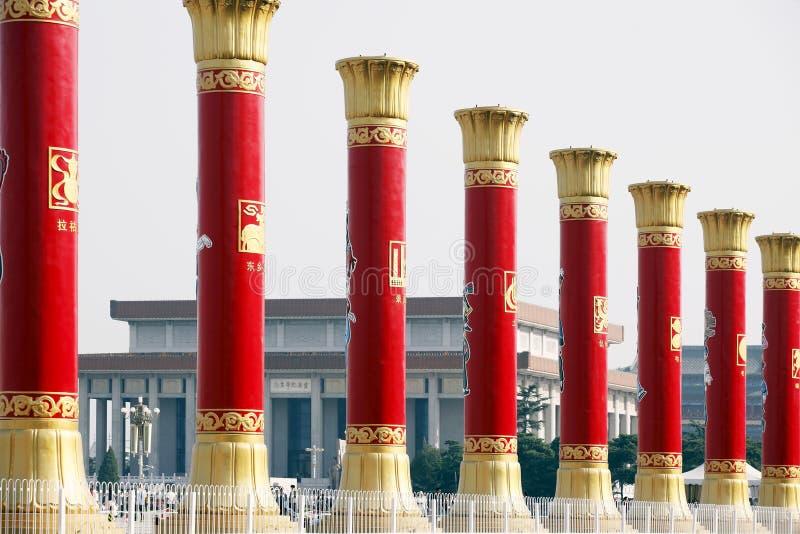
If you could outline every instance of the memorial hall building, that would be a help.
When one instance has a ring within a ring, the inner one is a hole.
[[[111,301],[111,319],[129,323],[129,353],[83,354],[79,357],[80,422],[86,460],[92,456],[99,467],[106,448],[112,446],[121,464],[130,434],[119,409],[141,397],[150,408],[161,409],[154,426],[153,453],[147,461],[153,474],[181,474],[188,471],[195,432],[197,323],[196,301]],[[265,348],[265,431],[272,477],[311,477],[311,446],[324,449],[319,458],[318,477],[326,478],[345,429],[346,400],[344,299],[283,299],[266,301]],[[408,298],[406,332],[406,403],[408,452],[412,459],[425,443],[438,447],[450,440],[463,442],[464,420],[462,385],[463,314],[461,297]],[[536,385],[547,402],[538,436],[550,442],[559,435],[560,411],[558,311],[520,302],[517,311],[518,386]],[[609,438],[637,431],[636,374],[608,370],[608,408]],[[623,327],[609,324],[609,344],[623,342]]]

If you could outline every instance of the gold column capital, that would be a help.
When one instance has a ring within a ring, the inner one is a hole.
[[[368,119],[390,119],[408,121],[410,84],[420,67],[415,63],[404,59],[381,56],[377,57],[360,56],[338,60],[335,65],[344,83],[345,97],[345,116],[348,121],[357,122],[363,119],[367,119],[365,123],[376,123]],[[392,122],[384,120],[376,122]]]
[[[520,110],[496,106],[490,107],[478,107],[455,110],[454,115],[461,128],[463,144],[463,163],[468,164],[478,162],[500,162],[519,163],[520,134],[523,126],[529,117],[528,113]]]
[[[188,11],[192,22],[194,43],[195,62],[226,59],[254,61],[266,65],[268,57],[268,40],[270,24],[273,16],[280,5],[280,0],[183,0],[183,4]]]
[[[771,273],[800,273],[800,235],[785,233],[773,233],[773,234],[757,236],[755,239],[761,250],[762,264],[762,271],[764,274]]]
[[[570,148],[551,151],[549,155],[555,165],[557,173],[558,195],[562,202],[577,199],[595,198],[608,199],[610,186],[610,169],[612,164],[617,157],[616,153],[609,150],[598,148]]]
[[[641,229],[657,227],[683,228],[684,222],[684,209],[685,199],[690,189],[688,185],[667,181],[649,181],[629,185],[628,190],[633,196],[637,228]]]
[[[732,209],[720,209],[710,211],[700,212],[696,215],[702,224],[704,243],[704,249],[707,255],[725,255],[729,253],[746,253],[748,249],[748,234],[750,225],[755,217],[753,213]]]

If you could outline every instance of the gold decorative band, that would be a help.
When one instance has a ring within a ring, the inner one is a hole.
[[[637,466],[640,468],[672,468],[681,469],[683,464],[681,453],[667,452],[652,452],[648,453],[638,453],[637,458]]]
[[[265,73],[259,71],[241,68],[214,68],[216,69],[199,70],[197,74],[197,90],[198,94],[222,92],[234,92],[254,94],[261,96],[265,96]]]
[[[744,474],[746,471],[746,462],[743,460],[706,460],[704,464],[704,471],[707,473],[732,474]]]
[[[579,220],[596,220],[607,221],[608,217],[608,204],[593,203],[589,204],[585,203],[564,203],[560,205],[560,221]]]
[[[769,478],[777,478],[788,479],[786,478],[796,479],[800,478],[800,466],[796,465],[762,465],[762,477]]]
[[[196,432],[245,432],[250,433],[263,432],[265,427],[263,411],[214,410],[199,410],[196,414]]]
[[[395,425],[388,426],[384,425],[364,425],[356,424],[354,425],[348,425],[346,429],[346,440],[348,444],[358,444],[367,445],[371,444],[386,445],[406,445],[406,427]]]
[[[746,256],[707,256],[705,266],[706,271],[725,270],[745,271],[747,266]]]
[[[469,169],[465,170],[465,188],[484,187],[495,187],[517,189],[517,181],[518,171],[514,169],[502,169],[484,168],[482,169]]]
[[[780,277],[764,276],[763,287],[766,290],[793,290],[795,291],[800,290],[800,277]]]
[[[52,22],[78,28],[79,24],[79,0],[6,0],[0,2],[0,22],[26,21],[31,22]]]
[[[398,148],[406,148],[407,140],[407,132],[405,128],[393,126],[375,125],[365,125],[361,126],[353,127],[348,128],[348,147],[379,146]]]
[[[638,235],[638,248],[682,248],[682,234],[679,232],[640,232]]]
[[[516,436],[465,436],[464,454],[493,453],[516,454],[518,449],[518,441]]]
[[[561,444],[559,448],[559,461],[576,461],[599,462],[608,462],[608,446],[603,445]]]
[[[16,392],[0,392],[0,418],[45,418],[78,419],[78,398],[76,393]]]

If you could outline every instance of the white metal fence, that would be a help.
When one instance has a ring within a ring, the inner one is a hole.
[[[749,509],[695,504],[683,509],[663,503],[628,502],[621,505],[587,500],[500,497],[436,493],[396,494],[307,489],[286,493],[277,487],[253,492],[241,488],[217,486],[194,486],[156,482],[107,484],[93,483],[82,489],[91,493],[93,505],[76,506],[70,503],[72,492],[46,481],[0,480],[0,533],[35,532],[58,534],[142,534],[147,533],[170,534],[252,533],[264,532],[342,534],[365,532],[458,532],[473,533],[492,532],[565,533],[618,532],[639,533],[800,534],[800,511],[780,508],[753,507]]]

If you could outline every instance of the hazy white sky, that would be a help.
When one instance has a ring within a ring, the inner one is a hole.
[[[269,251],[268,298],[341,296],[343,291],[346,156],[342,85],[333,63],[344,56],[388,54],[415,60],[422,68],[412,85],[408,159],[407,232],[411,296],[459,295],[462,275],[458,259],[463,233],[463,192],[460,131],[452,113],[456,108],[498,104],[525,109],[531,117],[523,132],[520,170],[518,258],[521,300],[555,308],[559,243],[555,170],[547,155],[551,149],[592,144],[619,152],[612,170],[609,227],[609,292],[611,320],[626,326],[626,343],[611,350],[610,365],[629,364],[635,353],[636,229],[628,184],[649,179],[671,179],[689,184],[684,245],[683,312],[686,344],[701,344],[704,285],[702,237],[696,211],[733,207],[755,212],[749,257],[747,329],[750,344],[759,344],[761,312],[760,257],[754,236],[775,231],[799,230],[796,187],[800,174],[796,163],[800,141],[800,0],[644,2],[640,1],[448,0],[285,0],[272,23],[268,80],[266,139],[267,246]],[[195,178],[197,174],[195,70],[189,17],[179,1],[82,0],[81,4],[80,79],[81,226],[80,247],[80,352],[126,351],[127,327],[108,318],[109,299],[194,299],[196,223]]]

